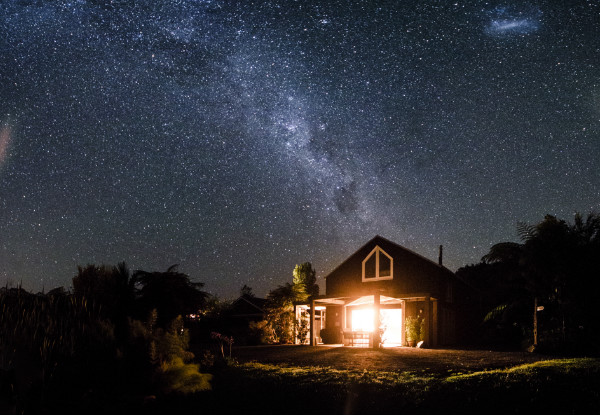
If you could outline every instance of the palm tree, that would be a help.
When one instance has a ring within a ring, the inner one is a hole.
[[[580,214],[576,214],[573,226],[548,214],[538,225],[518,224],[517,229],[522,243],[503,242],[492,246],[489,253],[482,258],[484,263],[501,264],[507,267],[508,272],[504,276],[505,280],[514,286],[515,290],[505,303],[501,304],[488,313],[486,320],[495,319],[515,310],[522,310],[525,303],[533,304],[533,344],[537,345],[537,329],[538,303],[544,307],[545,332],[550,334],[549,340],[564,344],[571,340],[568,333],[582,327],[591,332],[590,328],[598,326],[597,319],[589,316],[597,314],[594,298],[589,293],[597,293],[600,286],[597,276],[597,258],[600,258],[600,217],[592,213],[584,220]],[[528,313],[520,317],[526,319]],[[552,333],[560,333],[560,337]]]
[[[523,244],[511,242],[502,242],[492,246],[487,254],[483,257],[481,265],[485,267],[480,271],[489,274],[487,289],[493,292],[489,296],[500,302],[495,304],[491,310],[484,317],[485,323],[496,322],[503,330],[503,337],[511,337],[503,340],[508,341],[514,340],[514,331],[518,329],[520,337],[524,337],[530,326],[529,313],[526,311],[530,309],[534,289],[522,267],[525,251]],[[511,332],[513,336],[509,336]]]

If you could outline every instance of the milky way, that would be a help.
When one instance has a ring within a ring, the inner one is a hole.
[[[496,241],[516,240],[516,222],[538,223],[547,212],[569,220],[576,211],[600,210],[600,8],[597,2],[458,2],[420,1],[411,2],[217,1],[186,0],[176,1],[4,1],[0,6],[0,121],[0,280],[34,290],[69,287],[78,265],[127,262],[132,269],[163,270],[174,264],[219,297],[232,297],[247,283],[260,295],[290,279],[295,263],[311,261],[321,278],[377,233],[435,260],[439,245],[444,245],[445,263],[451,270],[478,261]]]

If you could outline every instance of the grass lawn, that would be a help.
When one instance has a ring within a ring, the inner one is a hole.
[[[325,413],[330,414],[387,414],[409,411],[413,413],[483,413],[488,414],[549,413],[597,413],[600,408],[600,359],[592,358],[544,360],[489,369],[481,368],[466,369],[458,363],[454,368],[433,370],[381,370],[377,368],[341,368],[313,365],[307,366],[284,363],[263,363],[255,361],[238,362],[222,368],[215,373],[213,391],[171,401],[156,402],[156,414],[169,407],[179,407],[180,412],[195,413],[192,408],[203,409],[208,413],[293,414]],[[376,350],[362,350],[361,356],[376,355]]]
[[[393,372],[346,370],[317,367],[283,367],[275,365],[255,363],[243,363],[228,368],[215,380],[215,398],[225,398],[221,391],[229,391],[231,400],[221,402],[225,407],[230,406],[232,410],[243,409],[252,413],[357,413],[398,413],[401,409],[429,413],[436,411],[468,413],[558,413],[590,413],[600,409],[600,359],[560,359],[527,364],[510,368],[468,373],[453,373],[429,375],[422,372]]]

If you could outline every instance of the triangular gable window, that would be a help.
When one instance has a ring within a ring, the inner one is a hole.
[[[393,279],[393,258],[390,256],[382,249],[377,245],[362,262],[362,281],[364,282]]]

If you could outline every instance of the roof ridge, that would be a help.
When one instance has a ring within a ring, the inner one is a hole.
[[[339,268],[350,258],[362,249],[374,241],[378,239],[382,240],[399,248],[420,258],[454,275],[456,274],[446,267],[410,249],[405,247],[378,234],[377,234],[364,244],[357,249],[344,260],[336,267],[332,270],[324,277],[325,279]]]
[[[453,272],[443,265],[441,265],[437,262],[426,257],[421,254],[403,246],[386,238],[385,238],[378,235],[375,237],[378,237],[396,246],[417,256],[441,268],[445,269],[454,274]]]

